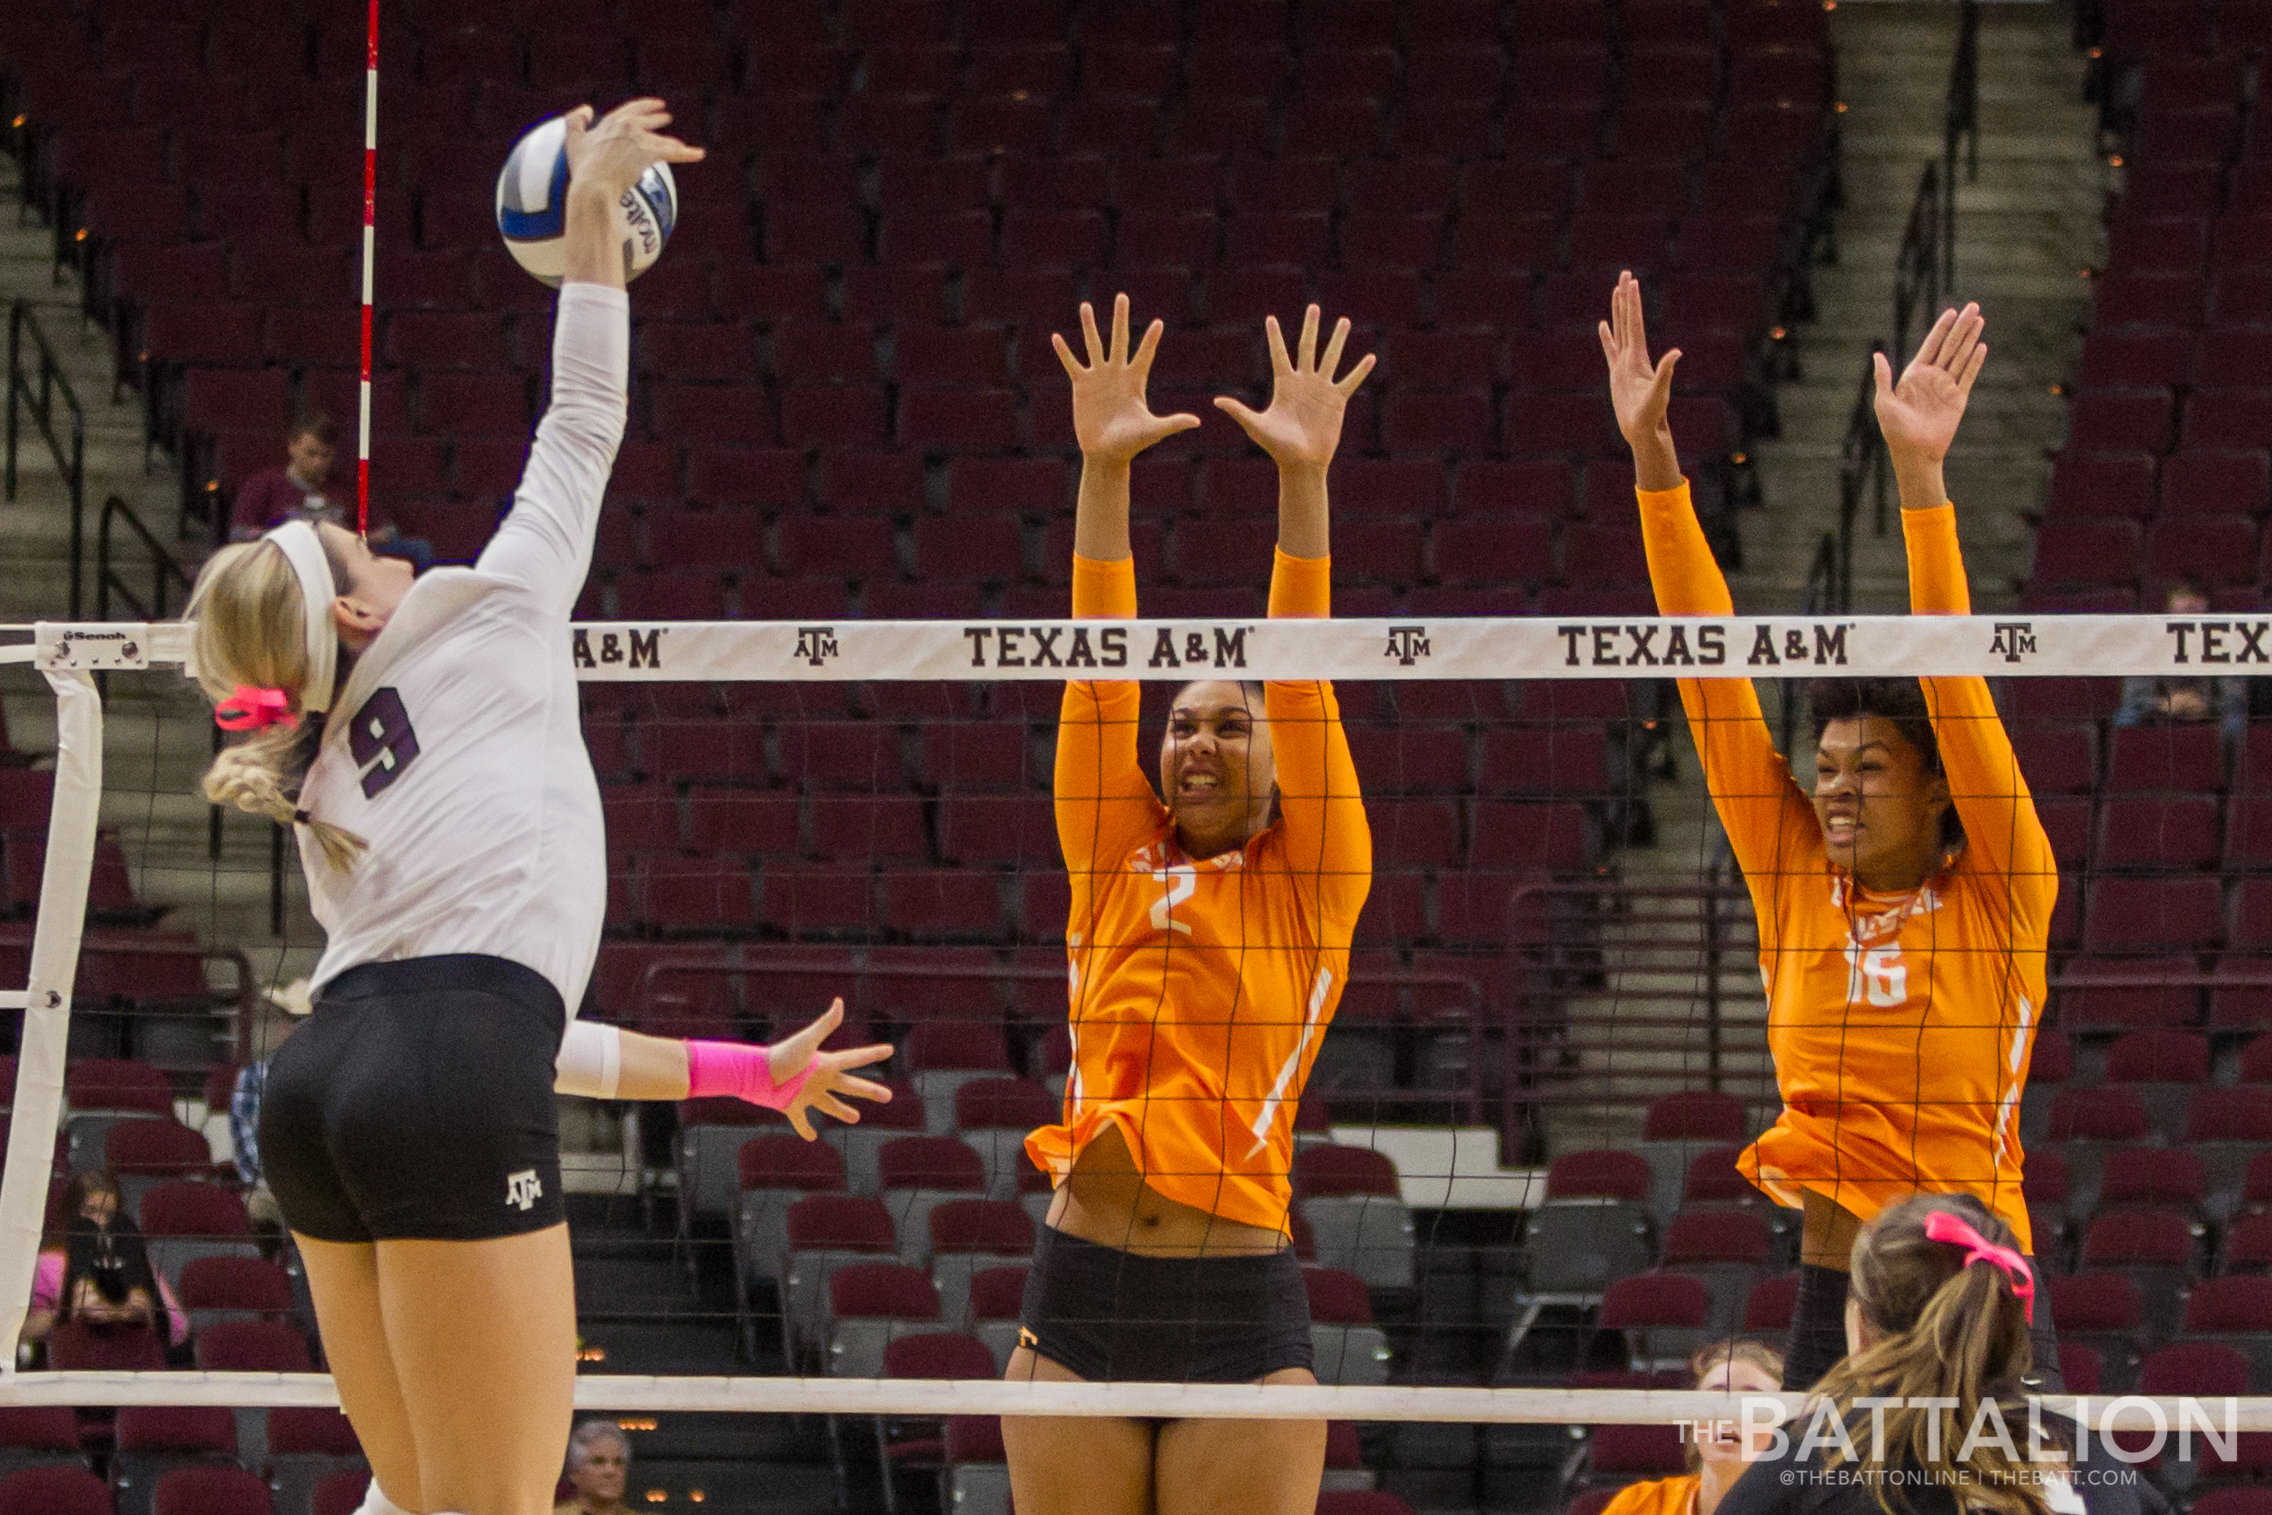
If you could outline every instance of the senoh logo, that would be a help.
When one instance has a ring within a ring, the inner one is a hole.
[[[1400,667],[1411,667],[1432,654],[1432,648],[1424,625],[1395,625],[1388,628],[1388,640],[1383,656],[1395,659]]]
[[[2000,656],[2007,664],[2016,664],[2037,652],[2036,638],[2031,622],[1996,622],[1993,626],[1994,635],[1990,655]]]
[[[573,661],[578,668],[592,668],[604,665],[620,665],[630,668],[661,669],[660,639],[667,627],[634,627],[626,633],[602,632],[595,636],[585,628],[575,628],[573,635]]]

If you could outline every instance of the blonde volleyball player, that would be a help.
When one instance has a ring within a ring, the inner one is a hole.
[[[1681,679],[1680,692],[1710,790],[1755,903],[1782,1115],[1741,1159],[1748,1177],[1778,1203],[1804,1208],[1801,1283],[1785,1360],[1784,1387],[1804,1391],[1844,1354],[1848,1259],[1860,1224],[1914,1190],[1973,1195],[2029,1246],[2016,1111],[2045,997],[2047,932],[2059,882],[2051,850],[1984,679],[1820,680],[1810,691],[1817,741],[1812,795],[1798,785],[1774,742],[1748,678]],[[1943,313],[1896,384],[1886,358],[1878,357],[1876,411],[1899,487],[1914,613],[1966,614],[1970,599],[1942,466],[1986,354],[1978,308]],[[1667,615],[1730,615],[1731,596],[1698,525],[1665,416],[1677,351],[1649,360],[1639,285],[1624,274],[1601,332],[1618,423],[1632,450],[1648,561],[1659,607]],[[2038,1368],[2057,1378],[2048,1308],[2037,1303]]]
[[[193,601],[196,665],[224,727],[248,733],[215,760],[207,795],[297,826],[314,909],[330,939],[313,978],[317,1008],[271,1063],[259,1137],[267,1173],[302,1254],[343,1404],[375,1470],[365,1512],[547,1513],[570,1423],[576,1338],[570,1252],[562,1205],[553,1088],[630,1098],[732,1093],[783,1109],[808,1136],[812,1109],[853,1118],[840,1096],[882,1092],[849,1072],[889,1051],[818,1052],[837,1010],[775,1048],[665,1042],[567,1022],[590,977],[605,909],[601,799],[581,735],[568,629],[626,412],[628,307],[610,207],[653,162],[695,162],[702,153],[662,133],[670,118],[651,98],[569,118],[566,268],[555,327],[553,395],[511,512],[475,566],[417,577],[337,527],[292,523],[217,553],[201,574]]]
[[[1626,1485],[1602,1508],[1601,1515],[1715,1515],[1723,1499],[1751,1461],[1765,1448],[1767,1427],[1748,1427],[1731,1420],[1697,1422],[1685,1428],[1687,1474]],[[1749,1396],[1776,1392],[1781,1388],[1781,1355],[1757,1341],[1733,1338],[1710,1344],[1696,1352],[1689,1363],[1692,1389]]]
[[[1159,755],[1160,792],[1154,793],[1138,755],[1139,684],[1073,681],[1065,689],[1054,776],[1058,831],[1073,890],[1068,932],[1074,1057],[1062,1123],[1031,1134],[1027,1151],[1058,1186],[1029,1274],[1010,1379],[1313,1384],[1306,1292],[1288,1235],[1293,1116],[1306,1075],[1344,986],[1354,926],[1370,885],[1371,836],[1330,684],[1203,680],[1177,693]],[[1308,1515],[1316,1502],[1326,1437],[1323,1422],[1009,1418],[1002,1423],[1016,1505],[1028,1515],[1168,1515],[1217,1510]],[[1085,367],[1059,337],[1083,459],[1075,535],[1073,614],[1133,618],[1138,607],[1128,528],[1130,461],[1150,445],[1199,421],[1149,412],[1144,387],[1163,328],[1154,321],[1131,356],[1126,296],[1116,299],[1108,348],[1084,303]],[[1319,357],[1319,310],[1311,306],[1292,358],[1274,320],[1267,326],[1276,382],[1267,411],[1217,401],[1278,464],[1280,494],[1271,615],[1323,617],[1331,608],[1327,473],[1348,399],[1373,365],[1369,356],[1335,380],[1349,325],[1341,321]]]

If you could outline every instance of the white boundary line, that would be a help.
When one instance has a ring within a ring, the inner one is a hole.
[[[1807,1401],[1797,1394],[1743,1396],[1672,1390],[1129,1383],[1019,1383],[989,1380],[665,1376],[586,1374],[576,1380],[578,1410],[870,1415],[1035,1415],[1123,1418],[1319,1419],[1554,1424],[1671,1424],[1743,1419],[1743,1405],[1773,1399],[1783,1408],[1779,1419],[1801,1413]],[[337,1406],[337,1392],[329,1375],[183,1372],[40,1372],[0,1379],[0,1405]],[[2041,1401],[2046,1414],[2087,1414],[2096,1431],[2112,1412],[2120,1429],[2140,1429],[2156,1414],[2169,1429],[2272,1431],[2272,1397],[2220,1399],[2132,1396],[2047,1396]]]

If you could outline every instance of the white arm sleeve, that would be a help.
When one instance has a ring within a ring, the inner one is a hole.
[[[628,298],[623,290],[587,283],[567,283],[560,290],[556,320],[551,401],[537,429],[514,505],[477,563],[481,573],[518,584],[564,615],[573,607],[586,577],[606,483],[626,427],[629,354]]]
[[[555,1093],[607,1100],[616,1098],[621,1068],[621,1032],[614,1026],[578,1019],[569,1024],[556,1060]]]

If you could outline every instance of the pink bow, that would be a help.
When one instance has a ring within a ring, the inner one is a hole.
[[[299,719],[290,711],[288,698],[281,690],[238,684],[230,696],[216,707],[215,720],[219,728],[232,731],[255,730],[278,724],[295,730]]]
[[[2035,1282],[2029,1264],[2016,1249],[1991,1244],[1969,1223],[1960,1216],[1949,1211],[1933,1211],[1926,1218],[1924,1233],[1928,1240],[1960,1246],[1967,1250],[1963,1266],[1968,1267],[1976,1261],[1987,1260],[2004,1270],[2010,1278],[2014,1294],[2022,1301],[2028,1323],[2032,1325]]]

